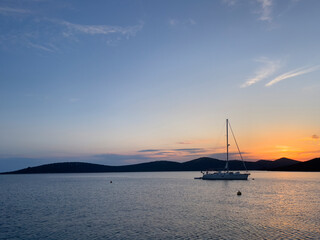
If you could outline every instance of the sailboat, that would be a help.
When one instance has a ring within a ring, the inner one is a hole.
[[[209,172],[207,171],[203,172],[202,171],[203,175],[200,179],[207,180],[247,180],[250,173],[249,174],[246,170],[246,173],[242,173],[238,171],[234,172],[233,171],[229,171],[229,148],[230,144],[229,143],[228,134],[229,130],[228,129],[230,125],[231,131],[233,136],[240,155],[242,161],[245,168],[246,169],[241,153],[236,140],[235,139],[231,126],[228,119],[226,119],[226,156],[227,154],[225,168],[223,171]]]

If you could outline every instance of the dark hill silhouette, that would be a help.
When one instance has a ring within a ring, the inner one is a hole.
[[[108,172],[112,170],[112,167],[107,166],[98,164],[85,163],[81,162],[63,162],[61,163],[55,163],[42,165],[35,167],[30,167],[16,171],[10,172],[9,173],[17,174],[38,173],[75,173],[96,172]]]
[[[320,171],[320,158],[316,158],[305,162],[301,162],[288,166],[282,166],[271,170],[278,171]]]
[[[30,167],[23,169],[11,172],[7,172],[7,174],[14,174],[49,173],[83,173],[116,172],[129,172],[152,171],[182,171],[179,169],[180,163],[165,161],[156,161],[152,162],[131,165],[119,166],[112,166],[97,164],[88,163],[80,162],[67,162],[47,164],[35,167]]]
[[[216,170],[224,168],[225,164],[225,161],[220,160],[212,158],[206,157],[202,157],[204,158],[200,158],[182,163],[181,163],[183,167],[184,171],[195,171],[214,170],[214,169]]]
[[[181,168],[181,163],[177,162],[167,161],[153,161],[155,162],[150,162],[137,164],[129,165],[115,167],[113,168],[117,168],[117,172],[135,172],[162,171],[183,171],[182,166]]]
[[[260,166],[261,170],[270,170],[274,168],[289,166],[300,162],[295,160],[294,160],[283,157],[283,158],[278,159],[274,161],[266,160],[260,160],[256,162],[259,166]]]
[[[4,173],[2,174],[21,174],[44,173],[78,173],[113,172],[142,172],[165,171],[194,171],[217,170],[223,170],[225,166],[225,161],[206,157],[205,157],[181,163],[169,161],[157,161],[137,164],[120,166],[112,166],[88,163],[80,162],[68,162],[47,164],[35,167],[30,167],[15,171]],[[282,158],[274,161],[262,160],[255,162],[244,162],[248,170],[270,170],[281,167],[289,166],[300,162],[298,161],[285,158]],[[229,163],[229,170],[245,170],[243,162],[238,160],[231,160]]]

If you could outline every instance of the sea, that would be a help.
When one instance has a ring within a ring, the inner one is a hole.
[[[0,239],[10,240],[21,239],[25,240],[50,239],[54,240],[65,239],[89,240],[100,239],[285,239],[320,239],[320,172],[274,172],[252,171],[248,181],[210,181],[193,179],[202,175],[198,172],[166,172],[55,174],[11,175],[0,175]],[[237,195],[237,191],[241,191],[241,196]]]

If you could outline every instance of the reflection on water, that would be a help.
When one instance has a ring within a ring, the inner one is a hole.
[[[192,178],[201,174],[195,172],[168,173],[115,173],[93,174],[58,174],[36,175],[0,176],[0,186],[1,190],[0,201],[0,239],[187,239],[319,239],[320,233],[319,227],[320,219],[320,173],[253,172],[249,181],[210,181],[196,180]],[[237,196],[238,189],[242,191],[242,196]]]

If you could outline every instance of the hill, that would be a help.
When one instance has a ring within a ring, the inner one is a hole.
[[[152,162],[130,165],[120,166],[110,166],[106,165],[96,164],[81,162],[67,162],[47,164],[34,167],[30,167],[15,171],[4,173],[5,174],[22,174],[45,173],[88,173],[111,172],[130,172],[153,171],[177,171],[181,170],[177,167],[180,163],[165,161],[158,161]]]
[[[1,174],[22,174],[45,173],[82,173],[115,172],[142,172],[165,171],[194,171],[217,170],[223,170],[225,166],[225,161],[206,157],[205,157],[181,163],[169,161],[157,161],[137,164],[120,166],[112,166],[80,162],[68,162],[47,164],[34,167],[30,167],[15,171],[3,173]],[[245,162],[245,165],[248,170],[270,170],[282,167],[286,167],[300,162],[285,158],[282,158],[274,161],[262,160],[255,162]],[[229,163],[229,170],[246,170],[242,161],[236,160],[231,160]]]
[[[270,170],[275,168],[284,167],[296,164],[297,163],[299,163],[299,161],[294,160],[286,158],[281,158],[273,161],[267,160],[260,160],[255,163],[258,165],[256,168],[260,168],[260,170]]]
[[[314,158],[316,159],[308,160],[310,161],[296,163],[292,165],[288,166],[284,166],[278,167],[274,169],[272,169],[270,170],[277,171],[320,171],[320,158]]]

